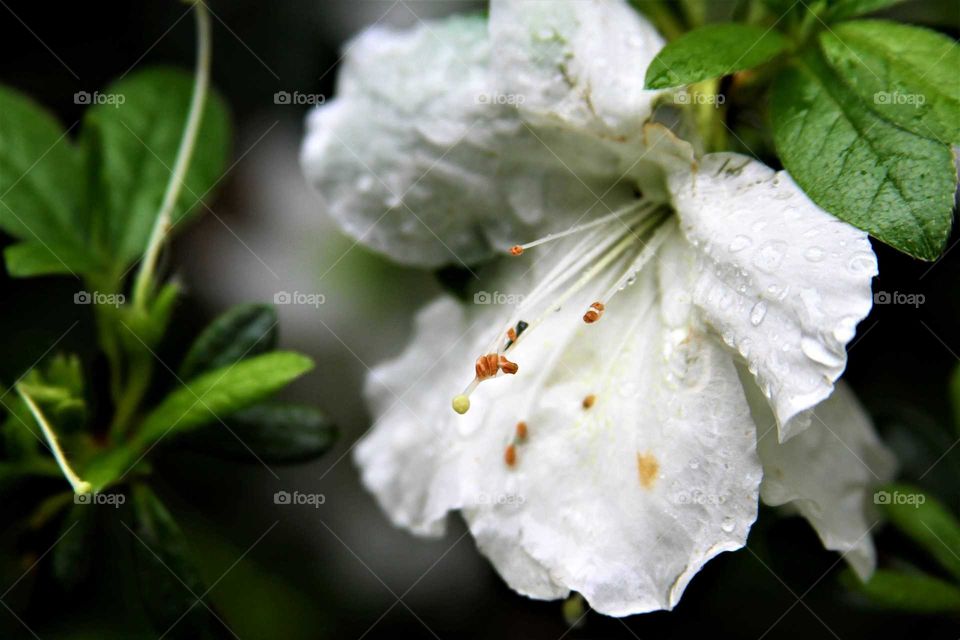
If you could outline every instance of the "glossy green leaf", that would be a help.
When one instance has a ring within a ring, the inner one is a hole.
[[[737,71],[757,66],[769,60],[785,49],[787,42],[777,31],[763,27],[731,23],[704,26],[689,32],[664,47],[653,60],[647,70],[645,81],[647,89],[660,89],[690,84],[708,79],[731,74]]]
[[[820,42],[826,58],[852,91],[880,116],[916,134],[943,142],[960,142],[960,48],[948,37],[924,28],[879,20],[863,20],[844,23],[820,34]]]
[[[883,120],[846,88],[818,55],[808,55],[801,61],[785,70],[774,83],[771,107],[775,143],[782,162],[796,182],[822,208],[890,245],[917,258],[933,261],[942,253],[952,224],[953,195],[956,187],[956,171],[951,150],[947,145],[913,134]]]
[[[877,570],[868,582],[863,583],[847,569],[843,577],[844,582],[851,588],[864,594],[875,604],[891,609],[926,614],[960,612],[960,589],[942,580],[920,573],[908,573],[885,570]]]
[[[237,362],[201,375],[171,393],[146,417],[137,434],[136,441],[140,444],[148,444],[170,432],[180,433],[214,421],[259,402],[270,396],[312,368],[313,362],[305,356],[291,352],[272,352]]]
[[[277,313],[271,305],[263,304],[246,304],[233,307],[213,321],[196,339],[185,357],[180,370],[180,376],[186,379],[201,372],[231,364],[241,359],[270,351],[275,347],[277,340]]]
[[[91,159],[92,200],[94,237],[108,247],[113,258],[123,264],[138,258],[145,248],[171,174],[187,118],[193,86],[192,74],[170,68],[151,68],[132,73],[104,89],[101,94],[112,99],[94,105],[85,112],[81,141]],[[175,227],[200,207],[203,199],[210,200],[210,192],[222,175],[226,164],[230,140],[229,117],[223,101],[212,91],[207,99],[195,148],[172,218]]]
[[[894,525],[918,543],[946,569],[960,580],[960,522],[938,500],[916,487],[901,484],[886,487],[875,495],[875,500]]]
[[[192,448],[217,456],[246,461],[261,461],[272,464],[301,463],[315,458],[326,452],[336,442],[337,430],[325,414],[313,407],[308,406],[269,403],[251,407],[227,417],[224,421],[229,429],[218,423],[197,430],[188,440]]]
[[[189,555],[188,544],[181,530],[157,496],[147,486],[135,485],[132,492],[133,524],[131,545],[138,575],[142,602],[155,628],[165,634],[176,628],[175,637],[197,637],[197,633],[205,636],[213,626],[212,616],[197,599],[207,591]]]

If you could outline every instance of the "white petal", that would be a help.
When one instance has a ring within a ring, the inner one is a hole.
[[[448,350],[467,321],[447,303],[439,303],[422,317],[415,342],[399,360],[375,371],[376,379],[398,389],[436,361],[440,366],[415,384],[400,407],[372,380],[368,388],[378,425],[357,449],[364,480],[395,522],[421,532],[438,533],[444,510],[461,508],[479,545],[511,587],[535,598],[558,598],[575,589],[597,610],[615,616],[674,607],[692,576],[715,554],[742,547],[756,514],[760,467],[755,451],[755,428],[730,356],[693,323],[686,278],[692,277],[692,254],[676,239],[665,248],[660,274],[648,268],[596,325],[585,326],[579,318],[597,291],[587,291],[544,322],[514,352],[521,372],[481,384],[465,417],[453,414],[448,404],[472,371],[472,336],[462,341],[466,354]],[[517,461],[512,469],[504,463],[504,450],[519,419],[528,422],[529,438],[517,446]],[[594,393],[596,405],[584,410],[582,400]],[[491,324],[481,317],[482,330]]]
[[[504,93],[520,98],[519,109],[526,119],[537,126],[558,126],[567,130],[588,131],[594,135],[616,141],[640,141],[643,123],[649,118],[657,92],[643,89],[646,67],[665,43],[653,27],[624,1],[566,0],[492,0],[490,10],[490,32],[495,44],[494,64]]]
[[[743,376],[758,428],[758,451],[765,471],[760,496],[766,504],[773,506],[789,505],[795,507],[813,526],[826,548],[843,553],[845,559],[862,579],[868,578],[875,566],[875,553],[871,533],[877,519],[868,505],[873,487],[893,479],[896,465],[892,452],[880,441],[868,416],[848,387],[841,381],[829,398],[815,407],[811,426],[787,442],[778,443],[772,432],[775,422],[768,405],[744,371]]]
[[[866,316],[872,307],[871,280],[877,272],[877,263],[866,234],[824,212],[812,203],[785,172],[776,172],[745,156],[724,153],[705,156],[696,172],[674,172],[670,184],[685,235],[700,253],[700,276],[696,284],[695,301],[724,340],[741,353],[770,401],[779,422],[779,440],[784,441],[809,426],[811,418],[805,411],[829,396],[846,363],[845,345],[854,337],[856,325]]]
[[[494,183],[505,145],[520,125],[514,108],[489,102],[494,87],[489,70],[490,45],[485,22],[478,18],[454,18],[404,31],[375,26],[348,43],[335,99],[311,111],[300,159],[307,178],[323,197],[327,209],[349,235],[399,261],[419,265],[472,262],[489,255],[489,236],[511,226],[504,196]]]

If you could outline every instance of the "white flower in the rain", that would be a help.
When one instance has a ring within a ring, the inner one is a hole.
[[[894,464],[850,390],[834,385],[847,364],[845,348],[871,307],[871,280],[878,268],[866,234],[816,208],[788,176],[745,156],[723,152],[700,157],[671,131],[682,131],[665,93],[642,90],[645,67],[663,44],[655,30],[623,2],[492,2],[488,18],[453,18],[404,31],[376,26],[349,43],[335,100],[311,113],[301,159],[306,173],[346,232],[401,262],[420,265],[475,264],[497,252],[515,254],[486,269],[473,305],[443,297],[420,312],[412,344],[396,359],[371,372],[366,391],[376,423],[355,451],[363,479],[394,523],[420,534],[441,535],[450,510],[460,510],[480,548],[513,590],[547,600],[578,591],[601,613],[623,615],[674,607],[692,576],[715,554],[743,547],[761,498],[769,505],[789,505],[809,519],[827,548],[841,551],[860,576],[870,575],[875,563],[865,499],[869,485],[889,478]],[[523,295],[513,309],[496,303]]]

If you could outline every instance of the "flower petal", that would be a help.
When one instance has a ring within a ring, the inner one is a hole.
[[[877,519],[869,517],[870,487],[892,480],[897,465],[892,453],[879,439],[868,416],[850,389],[841,381],[829,398],[815,406],[813,423],[808,429],[781,445],[770,433],[776,423],[765,400],[744,371],[745,387],[754,389],[748,395],[758,427],[758,450],[765,471],[760,496],[766,504],[773,506],[792,505],[814,526],[826,549],[839,551],[862,579],[868,578],[875,568],[875,551],[870,533]]]
[[[871,280],[877,272],[877,263],[866,234],[822,211],[806,197],[786,172],[776,172],[745,156],[727,153],[705,156],[696,172],[674,172],[669,183],[686,238],[700,251],[700,273],[693,298],[711,324],[730,346],[738,349],[770,401],[778,421],[781,442],[806,429],[812,419],[806,411],[829,396],[846,363],[845,345],[855,336],[855,327],[872,309]]]
[[[741,547],[755,518],[761,471],[755,448],[755,429],[731,357],[696,324],[686,289],[692,276],[692,254],[677,235],[663,247],[660,271],[644,270],[635,284],[618,294],[615,305],[597,325],[583,325],[580,316],[597,291],[587,291],[547,318],[513,353],[521,371],[480,384],[468,414],[456,417],[448,406],[471,362],[450,354],[475,342],[471,336],[454,346],[456,334],[478,316],[481,328],[489,326],[485,309],[463,316],[447,302],[434,304],[421,318],[414,343],[398,361],[376,370],[368,388],[378,424],[356,449],[364,480],[396,523],[424,533],[440,532],[444,510],[461,508],[479,546],[512,588],[536,598],[557,598],[575,589],[603,614],[625,615],[675,606],[691,577],[715,554]],[[374,378],[402,393],[401,385],[435,362],[439,367],[414,383],[402,406],[384,392]],[[528,424],[527,438],[515,442],[516,458],[508,465],[503,454],[519,420]]]
[[[338,82],[337,98],[314,109],[310,114],[300,160],[308,180],[321,194],[330,213],[349,235],[401,262],[425,266],[474,262],[490,254],[490,235],[508,230],[514,222],[505,212],[506,200],[494,183],[506,143],[521,127],[512,106],[492,104],[488,99],[494,85],[489,70],[490,47],[485,20],[457,17],[403,31],[382,27],[370,28],[348,43]]]
[[[653,102],[660,92],[644,90],[644,70],[665,43],[653,27],[623,0],[601,2],[590,0],[532,0],[526,1],[492,0],[490,10],[490,31],[495,47],[494,63],[504,94],[517,97],[523,117],[536,126],[558,126],[568,130],[583,131],[617,142],[640,141],[643,124],[650,118]]]

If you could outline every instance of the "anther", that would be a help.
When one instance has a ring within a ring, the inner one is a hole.
[[[526,422],[521,421],[516,424],[516,439],[519,441],[526,441],[528,434],[528,428]]]
[[[500,355],[498,365],[500,370],[505,374],[516,374],[518,370],[518,365],[510,361],[504,356]]]
[[[507,466],[511,467],[515,466],[517,454],[515,445],[511,444],[506,447],[504,454],[504,460]]]
[[[588,324],[591,324],[600,319],[604,312],[606,306],[601,302],[598,301],[591,304],[588,310],[583,317],[583,321]]]
[[[498,370],[498,356],[494,352],[480,357],[476,360],[475,367],[475,372],[477,380],[484,380],[495,376]]]
[[[519,245],[515,245],[508,251],[513,256],[519,256],[523,254],[524,250],[523,246]]]

